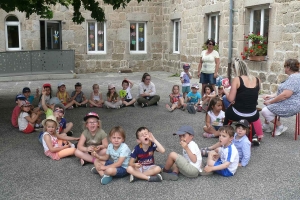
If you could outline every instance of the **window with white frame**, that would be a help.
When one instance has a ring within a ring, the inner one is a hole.
[[[263,8],[252,9],[250,13],[250,27],[249,32],[252,33],[264,36],[264,37],[268,37],[269,19],[269,8],[267,7]]]
[[[106,53],[106,26],[105,22],[87,22],[87,47],[88,53],[94,54],[102,53]]]
[[[21,40],[20,27],[20,23],[17,17],[13,16],[9,16],[6,18],[5,25],[5,32],[6,46],[6,50],[11,51],[17,50],[21,50]]]
[[[208,39],[214,39],[215,42],[218,43],[219,35],[219,13],[215,14],[212,14],[208,15]]]
[[[173,53],[180,53],[180,20],[174,20],[173,23]]]
[[[147,40],[146,33],[147,29],[146,24],[145,22],[137,22],[135,23],[131,22],[130,25],[130,52],[133,53],[146,53],[146,38]]]

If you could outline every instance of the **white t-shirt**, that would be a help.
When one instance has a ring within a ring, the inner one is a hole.
[[[26,112],[22,112],[22,110],[18,118],[18,120],[19,130],[21,131],[25,130],[28,125],[28,121],[24,118],[27,116],[28,116],[30,115]]]
[[[156,89],[154,83],[150,82],[149,85],[145,85],[144,82],[141,82],[138,87],[139,92],[138,96],[139,96],[145,92],[145,93],[149,93],[151,95],[149,96],[154,96],[156,93]]]
[[[223,148],[225,147],[219,147],[219,152],[220,158],[222,162],[223,163],[228,162],[226,161],[230,162],[228,169],[233,175],[235,173],[238,167],[239,161],[239,155],[237,150],[234,144],[233,143],[228,146],[229,147]]]
[[[197,160],[194,164],[192,161],[191,161],[186,151],[183,148],[183,157],[187,159],[189,163],[195,167],[200,171],[198,172],[202,172],[201,166],[202,162],[202,158],[200,150],[198,146],[194,141],[190,141],[188,145],[188,147],[195,156],[196,154]]]
[[[217,116],[212,112],[214,111],[208,111],[207,114],[209,115],[210,119],[210,124],[213,126],[223,126],[223,119],[225,118],[225,114],[224,111],[221,110],[218,116]]]
[[[189,74],[184,73],[186,72],[181,72],[180,77],[181,78],[185,81],[182,83],[182,86],[186,87],[184,86],[190,86],[190,79],[188,75]],[[189,73],[191,77],[191,73],[189,71]]]
[[[58,140],[57,137],[52,136],[52,135],[47,132],[44,132],[42,136],[42,143],[44,148],[44,152],[48,151],[49,149],[44,139],[44,136],[48,134],[50,136],[53,147],[55,147],[55,148],[59,146],[58,144]]]
[[[126,90],[126,94],[127,92],[125,99],[132,99],[131,90],[131,89],[129,86]]]
[[[219,53],[217,51],[213,50],[210,54],[206,55],[207,50],[203,50],[200,57],[202,58],[202,65],[201,72],[210,74],[215,72],[216,63],[215,62],[215,58],[219,58]]]

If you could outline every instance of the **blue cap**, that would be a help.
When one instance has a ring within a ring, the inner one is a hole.
[[[15,101],[19,100],[17,99],[22,100],[26,100],[26,97],[22,94],[18,94],[20,95],[16,95]]]
[[[176,133],[173,133],[173,135],[184,135],[186,133],[190,133],[188,134],[194,135],[194,131],[192,127],[187,125],[183,125],[183,127],[182,125]]]

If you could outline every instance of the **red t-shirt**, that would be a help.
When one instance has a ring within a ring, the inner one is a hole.
[[[21,109],[18,105],[16,106],[14,107],[16,108],[14,108],[12,113],[11,122],[14,127],[18,127],[18,119]]]

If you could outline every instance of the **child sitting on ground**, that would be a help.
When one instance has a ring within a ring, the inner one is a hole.
[[[190,86],[190,79],[192,79],[192,76],[190,72],[189,73],[190,65],[188,64],[184,64],[183,66],[183,70],[185,71],[181,72],[180,76],[180,80],[182,84],[182,88],[183,98],[185,100],[187,94],[191,91]]]
[[[44,126],[44,131],[45,131],[42,136],[42,142],[44,149],[44,154],[54,160],[60,160],[60,158],[64,158],[65,157],[74,155],[75,149],[76,151],[75,146],[71,143],[67,141],[64,141],[57,139],[56,134],[56,130],[59,125],[58,124],[55,117],[51,115],[42,122],[43,128]]]
[[[223,127],[223,121],[225,117],[225,115],[224,111],[222,111],[223,104],[222,103],[222,99],[219,97],[216,97],[212,98],[209,104],[207,113],[206,114],[206,124],[203,128],[204,131],[203,136],[203,137],[207,138],[211,138],[219,136],[220,134],[218,130],[222,125]]]
[[[196,113],[196,110],[199,105],[200,105],[201,96],[202,95],[198,92],[199,88],[198,84],[193,84],[191,87],[191,89],[192,91],[188,93],[187,98],[187,109],[189,113],[194,114]]]
[[[145,127],[139,127],[136,132],[136,139],[139,144],[135,147],[130,156],[131,156],[127,170],[130,175],[130,182],[136,181],[136,178],[142,179],[151,182],[161,182],[162,178],[160,174],[161,168],[154,164],[154,152],[157,151],[164,154],[165,150],[164,147],[156,140],[151,132]]]
[[[208,155],[207,164],[204,169],[205,172],[214,172],[226,177],[233,176],[235,173],[238,167],[239,161],[239,155],[237,150],[235,146],[232,142],[232,141],[234,137],[234,131],[232,127],[228,125],[225,125],[219,129],[220,133],[219,140],[220,147],[214,150],[209,152]]]
[[[249,132],[250,126],[248,121],[244,119],[242,119],[235,125],[236,127],[235,132],[233,140],[233,144],[234,144],[238,151],[239,157],[239,162],[238,166],[242,166],[245,167],[248,163],[250,161],[251,153],[251,143],[248,138],[247,136]],[[219,148],[220,147],[221,147],[220,141],[212,146],[201,149],[201,152],[202,156],[207,157],[209,151]]]
[[[17,104],[13,110],[11,118],[11,122],[14,127],[18,128],[18,118],[21,111],[21,107],[23,104],[23,103],[26,99],[24,95],[20,94],[16,96],[15,100],[16,104]]]
[[[199,173],[202,172],[201,165],[202,167],[202,158],[200,150],[198,146],[193,140],[194,135],[194,131],[192,127],[191,126],[183,125],[185,126],[181,126],[177,132],[172,135],[178,135],[179,137],[181,147],[182,145],[183,151],[183,156],[178,154],[175,152],[171,152],[169,155],[164,168],[163,169],[162,176],[164,180],[171,180],[175,181],[178,180],[178,176],[179,172],[183,174],[183,175],[187,177],[192,178],[198,177]]]
[[[184,99],[180,93],[179,85],[174,85],[172,89],[172,93],[169,95],[171,104],[171,106],[168,104],[166,104],[166,108],[171,112],[175,110],[177,108],[182,108],[183,112],[185,110],[186,106],[185,102],[184,104]]]
[[[119,90],[121,91],[119,93],[124,107],[125,106],[130,106],[130,105],[134,106],[134,104],[136,101],[136,99],[132,97],[131,92],[131,88],[133,87],[133,83],[129,80],[126,77],[122,82],[122,86],[123,90]]]
[[[104,100],[103,102],[102,94],[99,90],[99,85],[97,84],[95,84],[92,86],[93,92],[92,91],[90,97],[89,101],[90,107],[95,107],[102,108],[103,106]]]
[[[33,103],[34,98],[37,98],[39,95],[39,91],[40,90],[36,89],[36,93],[35,97],[31,95],[31,91],[29,87],[24,87],[22,91],[22,94],[25,96],[26,100],[30,102],[30,104],[34,104]]]
[[[111,143],[108,145],[105,156],[100,156],[95,152],[92,153],[93,156],[100,159],[96,159],[94,163],[95,167],[94,166],[91,170],[92,172],[101,176],[101,184],[105,185],[112,181],[112,177],[116,177],[120,178],[125,176],[128,175],[128,174],[126,170],[128,166],[129,161],[131,152],[128,146],[124,143],[125,141],[125,132],[121,127],[117,126],[117,127],[112,128],[109,134],[109,136]],[[113,161],[109,160],[107,160],[111,157]]]
[[[21,111],[19,115],[18,120],[19,130],[26,134],[31,133],[34,131],[35,124],[38,120],[38,119],[42,112],[40,111],[35,112],[37,113],[33,113],[31,110],[31,105],[29,101],[25,100],[26,101],[22,101],[21,106]]]
[[[108,109],[111,108],[119,109],[122,104],[122,102],[119,98],[118,93],[117,93],[114,85],[113,84],[109,84],[108,87],[107,97],[107,101],[104,102],[104,104]]]
[[[107,136],[107,135],[101,127],[101,122],[98,114],[94,112],[89,112],[84,118],[85,125],[85,129],[82,133],[79,140],[75,154],[76,157],[80,158],[80,162],[81,166],[85,165],[86,163],[87,162],[94,163],[96,157],[91,155],[91,153],[95,151],[99,156],[104,156],[106,153],[106,149],[108,145]]]
[[[87,99],[82,91],[82,84],[79,82],[78,81],[75,85],[75,91],[73,91],[71,95],[71,99],[70,101],[76,100],[75,101],[75,102],[73,106],[77,107],[81,106],[79,107],[87,107],[88,99]]]
[[[49,103],[49,101],[52,97],[52,92],[51,85],[49,83],[45,83],[44,85],[43,83],[43,90],[47,91],[46,92],[45,95],[44,99],[45,97],[45,104],[48,105]],[[42,93],[39,100],[39,104],[38,107],[43,108],[42,105],[42,99],[43,93]],[[44,110],[45,112],[47,111],[45,110]]]
[[[216,96],[214,89],[213,89],[212,85],[208,84],[209,85],[205,85],[204,89],[204,93],[202,99],[202,109],[205,113],[207,111],[209,103],[212,98]]]
[[[66,91],[66,87],[64,83],[59,83],[58,86],[58,90],[56,94],[56,95],[60,100],[62,104],[63,104],[66,109],[73,109],[73,104],[76,104],[75,100],[71,100],[71,99],[68,92]]]
[[[47,88],[43,88],[42,93],[41,104],[42,102],[42,107],[45,113],[46,117],[46,118],[50,116],[51,115],[53,115],[53,112],[55,105],[60,103],[60,100],[56,97],[52,97],[48,102],[48,103],[47,105],[45,98],[46,100],[47,92]]]

